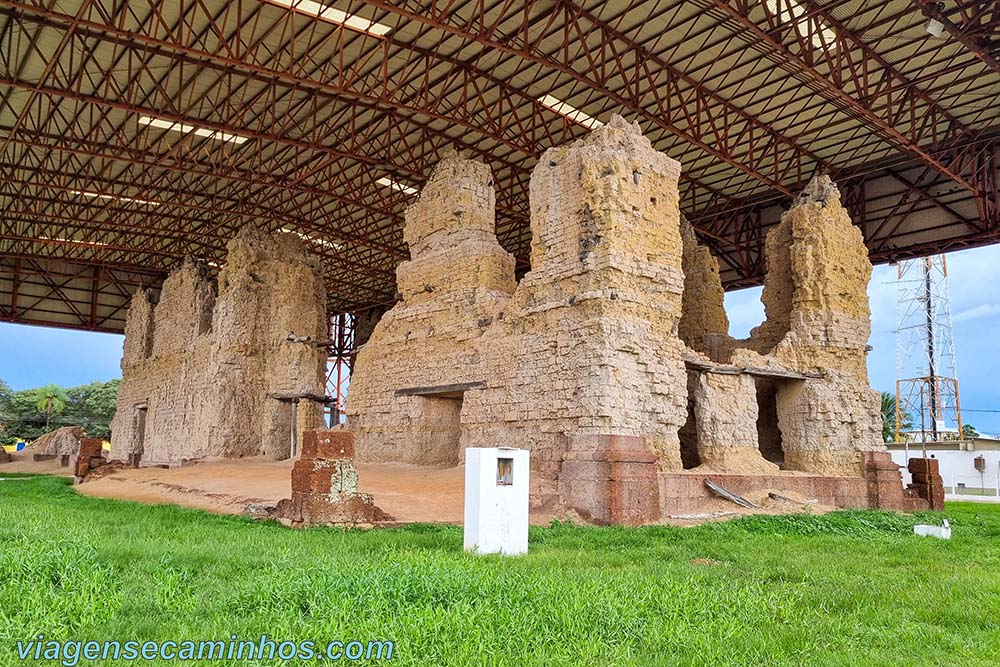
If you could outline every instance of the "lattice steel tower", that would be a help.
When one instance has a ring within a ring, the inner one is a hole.
[[[961,438],[962,423],[947,279],[947,264],[943,254],[903,261],[898,264],[896,409],[895,441],[939,442]]]

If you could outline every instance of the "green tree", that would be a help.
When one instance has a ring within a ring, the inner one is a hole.
[[[45,426],[48,430],[52,414],[59,413],[65,408],[66,402],[66,391],[61,387],[54,384],[48,384],[33,390],[37,399],[36,406],[39,412],[43,413],[46,417]]]
[[[884,442],[891,442],[895,439],[896,425],[896,398],[894,394],[887,392],[881,392],[882,435]],[[912,428],[912,420],[909,414],[903,413],[900,420],[900,428],[903,432]]]
[[[979,437],[979,434],[975,427],[969,424],[964,424],[962,427],[962,439],[966,440],[970,440]]]
[[[82,426],[90,437],[110,438],[110,422],[114,414],[117,394],[120,384],[119,378],[106,382],[95,382],[66,389],[53,385],[13,392],[4,385],[0,386],[0,443],[11,444],[19,439],[33,440],[52,429],[64,426]]]
[[[66,408],[61,416],[61,421],[66,424],[79,425],[92,437],[110,438],[110,424],[115,411],[117,394],[120,384],[120,379],[115,379],[107,382],[95,382],[71,388],[66,390],[67,400]]]
[[[38,398],[35,390],[12,391],[3,399],[3,403],[0,407],[0,422],[4,422],[0,429],[0,440],[4,444],[12,444],[19,439],[32,440],[45,432],[45,415],[37,408]]]
[[[9,434],[10,425],[14,417],[10,410],[10,402],[14,394],[10,387],[0,378],[0,445],[9,444],[10,435]]]

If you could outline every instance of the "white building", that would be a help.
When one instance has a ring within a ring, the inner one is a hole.
[[[941,443],[928,443],[926,447],[927,455],[940,461],[939,466],[946,494],[950,499],[982,496],[1000,502],[1000,439],[980,436],[970,440]],[[893,461],[904,467],[902,471],[904,484],[910,484],[910,476],[906,469],[907,459],[922,457],[923,449],[920,443],[888,443]]]

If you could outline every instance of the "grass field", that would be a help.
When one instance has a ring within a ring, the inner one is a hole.
[[[188,640],[268,637],[295,640],[391,640],[394,644],[393,665],[1000,665],[1000,507],[968,503],[951,503],[944,514],[952,520],[954,537],[948,542],[912,536],[917,517],[853,511],[822,516],[758,517],[694,528],[596,528],[561,525],[531,530],[531,553],[519,558],[477,557],[462,553],[461,528],[432,526],[362,532],[319,529],[292,531],[279,526],[166,506],[149,506],[77,496],[62,478],[0,481],[0,664],[19,664],[13,644],[43,633],[47,639]]]

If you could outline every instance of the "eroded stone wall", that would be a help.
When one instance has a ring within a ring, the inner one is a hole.
[[[402,300],[377,323],[357,359],[347,406],[348,426],[355,434],[359,460],[455,465],[466,447],[513,446],[532,450],[532,500],[536,507],[572,510],[586,520],[633,522],[651,521],[649,508],[635,498],[656,499],[664,506],[677,500],[676,489],[656,486],[655,479],[674,479],[685,466],[697,472],[773,476],[785,469],[856,478],[844,488],[863,488],[863,452],[879,450],[875,426],[879,414],[864,373],[868,320],[866,288],[871,269],[859,231],[853,227],[829,179],[817,179],[766,239],[768,275],[763,297],[768,318],[747,341],[729,337],[718,263],[679,214],[677,182],[681,166],[653,149],[637,128],[617,118],[574,144],[547,150],[531,174],[531,269],[515,287],[512,260],[498,245],[494,234],[492,181],[487,166],[453,156],[444,159],[407,215],[405,235],[412,256],[396,272]]]
[[[497,243],[494,224],[495,194],[491,171],[486,165],[452,155],[439,162],[418,200],[406,211],[404,237],[410,249],[410,259],[396,269],[401,300],[381,318],[357,356],[347,404],[348,423],[356,438],[360,461],[390,461],[434,465],[454,465],[459,462],[462,412],[462,392],[442,388],[482,381],[486,368],[475,342],[503,311],[515,286],[513,257]],[[437,393],[398,396],[397,389],[438,387]]]
[[[486,446],[515,445],[532,449],[533,493],[538,502],[550,501],[565,460],[604,458],[609,453],[598,448],[611,441],[597,436],[642,436],[662,469],[680,469],[678,430],[686,418],[686,378],[681,356],[683,344],[677,336],[683,287],[677,182],[681,165],[654,150],[636,127],[618,118],[576,143],[546,151],[532,175],[530,187],[532,240],[531,271],[523,277],[504,312],[477,343],[485,362],[485,390],[467,393],[463,443]]]
[[[792,287],[789,306],[782,304],[781,310],[788,313],[787,331],[770,354],[779,363],[792,369],[823,374],[822,380],[811,380],[780,389],[777,396],[779,425],[782,431],[786,468],[824,474],[855,474],[863,468],[860,452],[883,450],[878,393],[869,388],[867,373],[867,346],[870,333],[870,312],[866,290],[872,269],[860,229],[854,226],[841,203],[839,191],[827,176],[815,177],[773,233],[790,240],[787,255]],[[780,262],[786,253],[778,252]]]
[[[713,358],[718,355],[717,351],[720,345],[724,346],[728,340],[729,321],[724,308],[724,294],[718,261],[707,248],[698,242],[694,229],[686,220],[681,219],[681,232],[683,243],[683,258],[684,286],[681,318],[679,324],[679,337],[689,348]]]
[[[145,464],[177,463],[186,458],[262,456],[277,459],[289,456],[291,405],[271,397],[275,394],[324,393],[325,350],[314,345],[327,337],[324,288],[319,261],[309,254],[300,239],[288,234],[273,235],[248,226],[229,242],[227,260],[215,282],[202,265],[188,259],[163,283],[158,304],[153,305],[149,291],[141,290],[134,294],[126,322],[121,384],[112,429],[112,459],[125,460],[138,453]],[[297,426],[300,431],[321,426],[322,410],[316,403],[301,402]],[[311,340],[295,344],[286,340],[289,333]]]
[[[532,269],[514,290],[513,260],[497,246],[493,228],[493,189],[486,166],[452,157],[443,161],[405,218],[412,259],[398,270],[402,300],[381,319],[357,360],[346,410],[360,460],[455,464],[465,447],[514,445],[532,449],[532,486],[536,501],[553,495],[566,452],[598,435],[642,435],[664,468],[680,468],[678,429],[685,420],[686,391],[681,342],[677,336],[683,286],[677,186],[680,165],[654,150],[636,127],[618,119],[573,145],[547,150],[531,179]],[[437,393],[397,395],[420,387]]]

